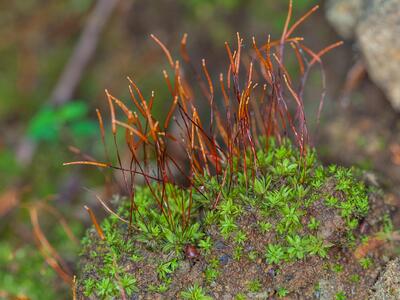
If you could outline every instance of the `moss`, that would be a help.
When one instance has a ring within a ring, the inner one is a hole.
[[[344,292],[343,291],[339,291],[341,292],[336,293],[335,298],[335,300],[346,300],[347,298]]]
[[[278,288],[276,293],[279,298],[283,298],[284,297],[288,294],[288,290],[286,288],[282,287]]]
[[[334,166],[324,167],[318,163],[311,149],[304,158],[288,141],[280,145],[272,145],[268,152],[258,151],[257,156],[258,165],[254,167],[257,171],[253,178],[250,170],[247,175],[239,171],[232,175],[232,184],[221,186],[217,178],[205,176],[196,180],[199,192],[192,195],[193,199],[201,199],[193,203],[191,219],[184,226],[180,223],[170,224],[151,199],[150,187],[137,188],[135,201],[141,216],[133,221],[133,226],[129,228],[112,214],[101,223],[106,240],[100,240],[91,228],[83,242],[82,256],[85,263],[80,280],[83,294],[106,298],[118,296],[122,289],[129,295],[141,290],[147,293],[166,293],[173,287],[184,299],[208,299],[206,294],[197,283],[189,289],[174,282],[175,273],[180,272],[188,261],[184,253],[184,246],[190,244],[198,248],[201,254],[200,272],[205,290],[210,290],[212,283],[219,280],[226,259],[230,257],[239,262],[246,261],[250,264],[263,264],[275,266],[275,274],[285,272],[285,267],[297,262],[305,262],[313,257],[332,266],[326,269],[336,273],[342,273],[344,267],[333,259],[331,249],[342,248],[361,243],[361,236],[357,237],[359,224],[369,211],[368,190],[362,182],[357,180],[357,170]],[[165,192],[173,195],[176,201],[170,203],[174,221],[178,220],[183,206],[189,205],[190,198],[185,190],[169,184]],[[122,198],[117,200],[119,207],[117,213],[121,218],[129,219],[129,202]],[[264,284],[258,280],[254,280],[238,288],[258,293]],[[216,209],[212,209],[210,201],[219,195],[223,195]],[[277,295],[284,296],[291,291],[276,285]],[[369,259],[363,259],[359,262],[364,268],[369,266]],[[338,223],[337,228],[329,223],[331,219]],[[350,280],[354,283],[357,274],[353,274]],[[198,298],[194,295],[203,295],[207,298]],[[154,184],[154,192],[160,192]]]
[[[209,296],[207,296],[205,292],[202,287],[201,288],[198,284],[194,284],[194,285],[190,287],[184,291],[181,292],[181,296],[183,299],[192,300],[210,300],[213,299]]]
[[[257,279],[255,279],[248,282],[248,290],[251,292],[255,293],[260,291],[262,287],[262,286],[261,282]]]

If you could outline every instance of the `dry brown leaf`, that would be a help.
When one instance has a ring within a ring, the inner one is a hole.
[[[19,202],[18,196],[19,196],[18,190],[14,187],[12,187],[3,192],[0,196],[0,217],[4,216],[5,215],[16,206]]]
[[[391,159],[394,164],[400,166],[400,144],[394,143],[392,144],[391,144],[389,148],[391,153]]]
[[[359,246],[358,246],[354,252],[354,256],[356,259],[360,259],[364,257],[370,252],[382,246],[385,242],[386,241],[378,237],[371,237],[367,242]]]

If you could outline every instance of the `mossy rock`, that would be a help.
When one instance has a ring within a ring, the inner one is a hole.
[[[335,166],[324,167],[318,162],[314,151],[309,150],[304,157],[288,141],[280,145],[272,144],[267,152],[259,150],[257,154],[257,166],[249,164],[248,173],[235,172],[230,176],[231,184],[224,184],[221,188],[221,179],[214,176],[198,176],[196,189],[191,198],[187,189],[169,185],[164,192],[175,197],[171,204],[172,217],[169,222],[154,202],[149,187],[137,189],[135,199],[138,210],[130,227],[115,215],[110,215],[101,224],[105,239],[101,240],[94,228],[89,229],[83,243],[77,289],[78,298],[103,299],[275,299],[367,299],[369,291],[386,262],[383,253],[386,247],[374,247],[377,236],[382,240],[392,229],[388,211],[377,189],[367,186],[361,179],[362,172],[356,170]],[[129,201],[123,197],[115,197],[114,204],[118,206],[117,216],[129,221]],[[192,203],[191,217],[183,221],[181,216],[182,206],[186,209]],[[211,208],[218,197],[219,201],[215,209]]]

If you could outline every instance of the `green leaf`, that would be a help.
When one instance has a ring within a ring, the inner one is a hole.
[[[53,108],[45,107],[35,115],[30,122],[28,126],[28,136],[32,139],[36,141],[42,141],[40,140],[48,141],[52,141],[56,140],[59,134],[60,127],[60,123],[57,118],[57,116]]]
[[[59,118],[60,122],[67,122],[77,120],[81,118],[85,117],[88,112],[88,107],[86,103],[79,101],[75,101],[67,104],[60,108],[57,114],[58,119]]]

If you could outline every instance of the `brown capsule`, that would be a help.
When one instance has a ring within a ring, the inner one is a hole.
[[[185,248],[185,256],[189,259],[195,259],[199,257],[200,255],[200,254],[197,249],[194,245],[188,244]]]

